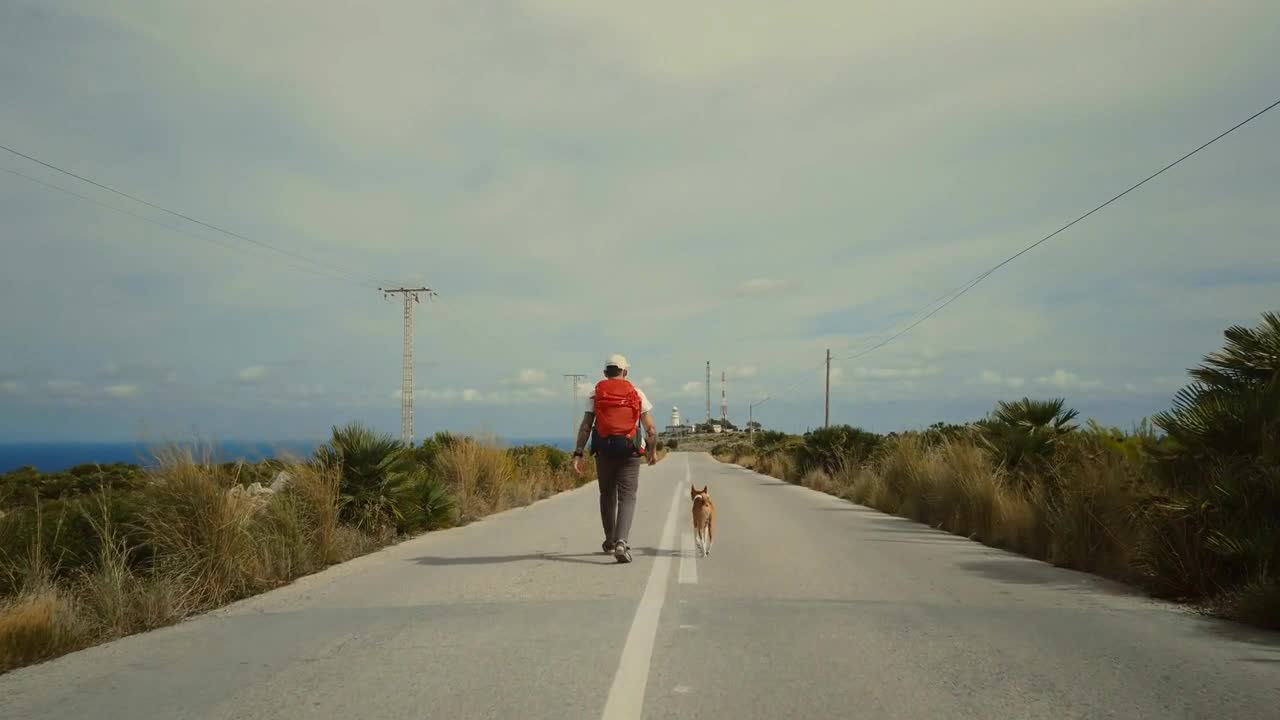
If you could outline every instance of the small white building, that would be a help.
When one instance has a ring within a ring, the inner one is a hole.
[[[670,427],[676,428],[681,426],[680,417],[678,406],[673,406],[671,413]]]

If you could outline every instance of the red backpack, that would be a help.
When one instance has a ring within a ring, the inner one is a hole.
[[[620,377],[601,380],[595,387],[593,406],[595,418],[592,447],[593,453],[603,452],[607,455],[615,457],[640,454],[637,438],[642,405],[639,393],[630,381]]]

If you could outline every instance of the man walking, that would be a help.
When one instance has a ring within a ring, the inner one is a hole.
[[[646,457],[650,466],[656,463],[656,428],[651,415],[652,405],[642,391],[627,379],[629,366],[625,356],[614,354],[607,359],[603,379],[597,385],[587,400],[587,408],[578,432],[574,454],[574,470],[581,476],[585,444],[591,438],[591,452],[595,456],[599,486],[601,519],[605,537],[603,552],[612,552],[619,563],[631,562],[629,532],[634,512],[641,456]],[[644,425],[644,439],[639,438],[639,423]]]

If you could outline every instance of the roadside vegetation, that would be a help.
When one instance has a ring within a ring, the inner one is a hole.
[[[570,454],[549,446],[500,447],[484,439],[440,433],[413,447],[356,423],[334,428],[330,439],[311,458],[289,458],[256,463],[214,463],[188,449],[168,448],[157,453],[152,468],[131,465],[81,466],[59,473],[40,473],[28,467],[0,476],[0,673],[118,637],[167,625],[196,614],[288,583],[300,577],[426,531],[461,525],[496,512],[534,502],[595,479],[591,458],[582,478],[573,473]]]
[[[1232,327],[1225,332],[1226,344],[1190,371],[1191,383],[1175,395],[1172,408],[1127,431],[1088,421],[1082,425],[1063,399],[1001,401],[987,417],[962,425],[940,423],[919,431],[879,435],[848,426],[834,426],[795,436],[774,432],[756,432],[750,441],[725,442],[711,450],[718,459],[1061,566],[1098,574],[1140,586],[1155,596],[1191,603],[1218,615],[1280,630],[1280,314],[1266,313],[1258,328]]]

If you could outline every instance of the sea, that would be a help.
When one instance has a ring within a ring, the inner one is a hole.
[[[41,472],[52,473],[85,464],[127,463],[145,466],[155,465],[156,447],[141,443],[57,442],[0,443],[0,474],[31,465]],[[283,457],[308,458],[321,443],[317,442],[286,441],[270,443],[219,441],[213,448],[204,443],[193,449],[193,456],[202,459],[208,455],[215,462],[234,462],[240,460],[250,462]],[[524,445],[549,445],[567,451],[572,450],[573,440],[563,437],[551,438],[498,438],[499,444],[510,447]]]

